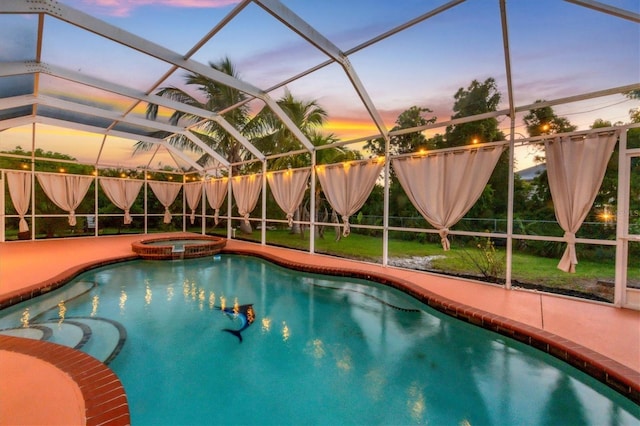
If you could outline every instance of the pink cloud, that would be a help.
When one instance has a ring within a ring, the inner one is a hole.
[[[218,8],[236,4],[241,0],[81,0],[82,4],[93,9],[112,16],[124,17],[129,16],[132,11],[137,8],[147,6],[159,6],[181,8]]]

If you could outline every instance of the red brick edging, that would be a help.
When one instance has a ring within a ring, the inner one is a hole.
[[[77,350],[64,346],[44,341],[0,335],[0,350],[24,354],[35,357],[52,365],[68,374],[76,383],[80,389],[85,403],[85,410],[86,426],[100,425],[119,426],[130,425],[130,415],[125,391],[118,377],[104,364],[91,356]]]

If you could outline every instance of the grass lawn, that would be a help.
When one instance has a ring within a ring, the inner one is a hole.
[[[576,291],[589,294],[595,294],[612,301],[613,288],[605,288],[604,282],[613,282],[615,275],[615,263],[613,259],[604,259],[596,261],[578,258],[579,262],[575,274],[569,274],[557,269],[558,258],[546,258],[514,250],[512,262],[512,279],[514,285],[540,286],[561,291]],[[481,265],[487,266],[483,251],[475,247],[464,247],[459,239],[453,237],[450,251],[445,252],[440,244],[413,240],[389,239],[388,254],[390,259],[415,257],[424,258],[432,256],[427,270],[446,274],[477,277],[482,280],[483,275],[481,269],[474,264],[474,260]],[[347,258],[377,263],[382,262],[382,238],[353,233],[346,237],[336,241],[333,229],[327,228],[324,238],[315,238],[315,251]],[[305,250],[309,250],[309,236],[308,231],[303,236],[290,234],[288,230],[267,230],[267,244]],[[499,266],[497,276],[504,279],[506,253],[504,247],[495,247],[495,263]],[[640,268],[628,268],[628,282],[640,285]],[[237,234],[237,238],[260,242],[261,231],[255,229],[251,235]],[[119,230],[103,229],[100,235],[117,234]],[[226,236],[226,229],[216,229],[213,233]],[[80,231],[77,235],[67,232],[60,236],[71,236],[88,235]],[[16,238],[12,234],[8,239]]]
[[[584,259],[579,261],[575,274],[569,274],[557,269],[559,258],[547,258],[514,251],[512,266],[512,278],[515,285],[536,285],[568,291],[575,291],[593,294],[608,293],[602,297],[609,298],[614,289],[603,289],[603,282],[613,282],[615,274],[615,262],[611,259],[596,261]],[[444,252],[440,243],[434,243],[389,239],[389,258],[436,256],[431,262],[430,270],[455,275],[468,275],[482,277],[481,270],[473,264],[472,257],[481,262],[483,258],[481,250],[475,247],[463,247],[454,239],[450,251]],[[380,263],[382,258],[382,239],[355,233],[336,241],[333,230],[326,230],[324,238],[315,238],[315,251],[354,259]],[[308,231],[302,239],[299,235],[293,235],[285,230],[268,230],[266,243],[293,248],[308,250]],[[502,272],[500,278],[504,278],[505,249],[498,246],[495,250],[496,262],[500,264]],[[629,268],[629,282],[640,282],[640,272],[635,268]],[[260,241],[260,231],[255,231],[250,235],[236,235],[240,238]]]

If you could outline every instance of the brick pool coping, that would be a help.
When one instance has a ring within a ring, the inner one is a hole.
[[[538,349],[564,361],[595,378],[636,403],[640,405],[640,373],[593,350],[549,332],[442,297],[407,280],[368,270],[342,267],[318,266],[298,262],[252,248],[225,248],[220,253],[255,256],[287,268],[307,272],[338,276],[366,279],[401,290],[431,307],[450,316],[514,339]],[[130,425],[129,409],[124,388],[115,373],[100,361],[77,350],[47,342],[16,337],[0,336],[0,350],[8,350],[33,356],[51,364],[66,372],[78,383],[85,401],[87,425],[107,424],[112,425]],[[41,283],[6,294],[0,300],[1,309],[49,292],[65,284],[80,274],[94,268],[141,258],[135,254],[88,262],[71,268]]]
[[[95,358],[78,350],[50,342],[17,337],[0,335],[0,350],[31,356],[50,364],[67,374],[75,381],[81,392],[85,405],[85,421],[87,426],[101,425],[118,426],[131,425],[130,414],[125,390],[119,378],[108,366]],[[39,284],[9,293],[0,298],[0,310],[21,302],[47,293],[62,286],[78,275],[84,272],[94,268],[124,261],[138,259],[138,255],[131,255],[104,260],[89,262],[69,269]]]
[[[52,365],[67,374],[77,385],[84,400],[86,425],[107,425],[111,426],[130,425],[130,416],[127,399],[124,388],[118,377],[103,363],[87,354],[68,347],[44,341],[0,335],[0,350],[31,356]]]

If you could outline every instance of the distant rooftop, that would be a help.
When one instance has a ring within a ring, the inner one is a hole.
[[[516,172],[516,174],[520,176],[521,179],[525,181],[530,181],[536,178],[546,170],[546,164],[539,164]]]

